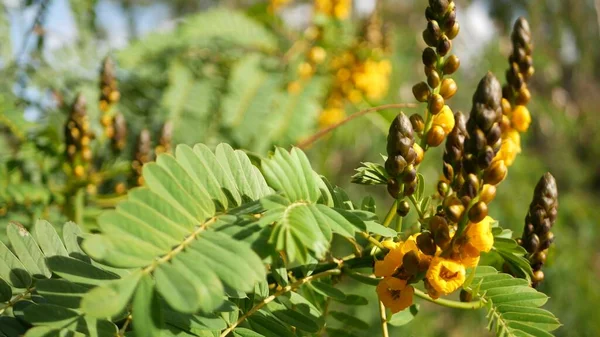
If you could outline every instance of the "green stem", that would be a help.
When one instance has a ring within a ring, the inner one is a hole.
[[[382,225],[386,227],[389,227],[394,217],[395,216],[396,216],[397,209],[399,202],[398,200],[395,200],[391,207],[386,215],[386,216]]]
[[[424,219],[425,217],[424,211],[421,209],[419,204],[418,203],[413,193],[413,195],[410,196],[409,199],[416,209],[420,219]]]
[[[274,300],[278,297],[286,293],[294,290],[305,284],[317,279],[341,274],[341,269],[332,269],[320,273],[311,275],[297,281],[287,286],[276,292],[272,295],[266,298],[256,305],[249,310],[234,323],[226,329],[220,334],[220,337],[225,337],[250,316],[258,311],[263,307]]]
[[[382,333],[382,337],[389,337],[389,334],[388,330],[387,321],[386,309],[384,305],[380,300],[379,302],[379,308],[381,321]]]
[[[443,306],[456,309],[471,310],[476,310],[485,307],[485,302],[481,300],[477,301],[469,302],[461,302],[439,298],[440,299],[434,299],[422,291],[414,287],[414,294],[419,297],[433,303]]]

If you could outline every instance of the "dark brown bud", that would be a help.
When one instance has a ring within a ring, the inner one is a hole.
[[[458,89],[456,82],[452,79],[448,78],[445,78],[442,82],[440,90],[440,94],[445,100],[452,98],[456,93]]]
[[[472,294],[469,292],[463,289],[461,289],[459,298],[461,302],[471,302],[472,300]]]
[[[430,129],[430,130],[427,135],[427,144],[432,147],[436,147],[440,145],[443,141],[446,135],[445,132],[441,126],[435,125]]]
[[[432,94],[429,99],[428,108],[431,113],[435,115],[439,113],[443,108],[445,104],[445,100],[444,99],[441,95],[437,94]]]
[[[410,205],[408,201],[404,200],[403,200],[398,203],[397,212],[397,214],[401,217],[405,217],[410,211]]]
[[[536,285],[540,283],[544,280],[544,273],[540,270],[538,270],[534,272],[532,280],[533,284]]]
[[[404,196],[409,196],[413,194],[416,190],[417,185],[417,181],[416,179],[409,183],[405,183],[403,192]]]
[[[392,198],[397,199],[400,192],[400,186],[395,178],[390,178],[388,181],[387,188],[388,192]]]
[[[453,222],[458,222],[460,219],[464,211],[464,206],[461,204],[453,204],[455,205],[450,205],[447,209],[447,215],[449,220]]]
[[[439,16],[444,15],[448,9],[450,1],[448,0],[429,0],[429,5],[434,13]]]
[[[440,56],[446,56],[450,51],[452,47],[452,42],[447,36],[443,35],[438,40],[436,48],[437,51]]]
[[[434,70],[430,72],[430,73],[427,77],[427,81],[428,85],[432,88],[437,88],[440,84],[440,77],[437,71]]]
[[[417,245],[418,247],[424,254],[433,256],[436,252],[436,247],[433,236],[430,232],[424,232],[418,236],[417,237]]]
[[[424,51],[422,55],[422,61],[425,66],[431,67],[435,66],[435,65],[437,61],[437,54],[433,48],[427,47]]]
[[[454,73],[458,70],[460,66],[460,62],[459,58],[455,55],[451,55],[445,60],[443,68],[443,72],[445,75],[449,75]]]
[[[423,39],[426,44],[431,47],[436,47],[438,42],[438,41],[429,29],[425,29],[422,34]]]
[[[514,102],[518,105],[527,105],[529,102],[531,98],[531,94],[529,90],[526,85],[523,85],[520,89],[516,98],[516,102]]]
[[[461,196],[467,196],[471,198],[473,198],[478,194],[479,190],[479,181],[478,177],[474,174],[468,174],[462,187],[461,192]]]
[[[436,40],[440,39],[442,32],[437,21],[433,20],[430,20],[427,25],[427,29],[429,32],[433,37]]]
[[[488,208],[486,203],[482,201],[480,201],[470,208],[468,215],[469,215],[469,220],[474,223],[477,223],[483,220],[488,214]]]
[[[410,275],[414,275],[418,273],[419,271],[419,259],[416,251],[410,251],[404,255],[403,258],[403,263],[402,265],[405,271]]]
[[[483,179],[486,184],[496,185],[505,179],[508,170],[503,160],[497,160],[491,164],[489,168],[485,170]]]
[[[422,132],[424,128],[424,121],[421,115],[417,114],[414,114],[410,116],[410,120],[413,130],[418,133]]]
[[[425,82],[421,82],[415,85],[414,85],[412,89],[414,97],[420,102],[426,102],[430,94],[431,94],[429,86]]]

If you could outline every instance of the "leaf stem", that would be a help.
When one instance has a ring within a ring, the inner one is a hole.
[[[420,219],[424,219],[425,218],[424,213],[415,197],[414,194],[410,196],[409,199],[416,209]]]
[[[414,290],[414,294],[419,297],[433,303],[443,306],[456,309],[470,310],[474,310],[479,309],[484,307],[485,303],[483,300],[468,302],[460,302],[441,298],[437,299],[433,299],[427,294],[420,290],[416,288]]]
[[[396,214],[399,201],[396,199],[390,208],[386,216],[382,225],[386,227],[389,227],[393,219]]]
[[[354,119],[372,112],[388,109],[409,108],[416,107],[419,105],[412,103],[400,103],[396,104],[388,104],[362,110],[351,115],[350,115],[343,120],[319,131],[313,135],[297,144],[296,147],[304,149],[324,136],[332,131]]]
[[[127,316],[126,320],[123,325],[119,331],[118,336],[125,336],[125,333],[129,325],[132,320],[132,316],[131,314]]]
[[[381,249],[383,250],[387,249],[381,244],[381,242],[376,239],[365,232],[363,232],[362,235],[371,243]]]
[[[2,307],[0,309],[0,314],[2,314],[6,309],[11,307],[20,300],[25,298],[31,294],[35,289],[35,287],[34,287],[26,289],[23,293],[18,294],[9,301]]]
[[[386,309],[384,305],[380,300],[379,303],[379,308],[381,321],[382,333],[382,337],[389,337],[389,335],[387,323]]]
[[[301,279],[285,287],[266,298],[259,303],[254,306],[234,323],[220,334],[220,337],[225,337],[250,316],[258,311],[266,305],[274,300],[278,297],[286,293],[294,290],[305,284],[317,279],[340,274],[341,270],[336,268],[329,270],[316,274],[311,275]]]

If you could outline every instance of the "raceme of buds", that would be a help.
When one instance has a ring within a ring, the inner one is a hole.
[[[398,198],[401,185],[404,185],[404,195],[411,195],[416,187],[417,179],[414,165],[417,158],[417,153],[413,145],[415,144],[414,134],[410,119],[402,112],[392,121],[387,139],[387,151],[388,157],[385,163],[385,169],[391,178],[388,184],[388,191],[393,198]]]
[[[465,118],[461,112],[456,112],[454,116],[455,123],[454,127],[448,136],[446,141],[444,154],[443,157],[443,172],[446,179],[451,182],[454,182],[454,178],[456,174],[460,174],[461,170],[461,162],[463,154],[464,145],[464,141],[467,134]]]
[[[111,144],[112,148],[115,153],[119,153],[125,148],[127,139],[127,123],[124,117],[121,113],[117,113],[113,120],[113,124],[114,134],[111,140]]]
[[[499,151],[501,143],[501,134],[500,123],[502,119],[502,112],[501,103],[502,93],[500,84],[494,75],[488,72],[485,77],[481,80],[473,97],[473,106],[468,120],[466,125],[468,134],[464,148],[465,154],[462,161],[463,168],[466,173],[476,173],[480,170],[485,170],[489,168],[497,152]]]
[[[117,87],[116,72],[114,63],[110,57],[106,57],[102,64],[100,75],[100,110],[104,112],[108,111],[112,105],[118,102],[120,95]]]
[[[155,152],[156,155],[163,153],[171,153],[171,146],[173,130],[173,126],[172,122],[168,121],[163,124],[161,130],[158,147],[156,145]]]
[[[143,185],[142,169],[144,164],[152,160],[152,154],[151,152],[152,148],[150,132],[148,129],[143,129],[139,134],[134,154],[134,158],[132,161],[133,177],[133,181],[134,185],[139,186]]]
[[[513,49],[509,59],[510,66],[506,73],[506,78],[509,86],[505,88],[505,98],[512,102],[514,99],[518,100],[517,104],[524,105],[529,101],[529,92],[527,88],[526,83],[534,73],[532,54],[533,49],[530,28],[526,19],[520,16],[515,23],[511,37]]]
[[[554,239],[551,229],[557,217],[558,203],[558,193],[555,179],[550,173],[546,173],[541,178],[535,188],[533,198],[528,211],[525,221],[524,231],[521,240],[521,244],[529,253],[529,258],[534,274],[533,286],[535,286],[543,280],[543,275],[541,268],[545,262],[548,249]]]
[[[94,137],[93,133],[91,132],[86,109],[86,101],[83,95],[79,94],[76,98],[70,110],[69,116],[66,122],[64,129],[66,152],[66,156],[75,176],[80,179],[85,176],[89,168],[89,164],[92,160],[91,141]]]

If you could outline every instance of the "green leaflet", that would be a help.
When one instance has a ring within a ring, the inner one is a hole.
[[[51,272],[47,267],[44,260],[44,255],[32,236],[23,226],[12,221],[7,227],[7,233],[11,244],[18,258],[29,272],[33,275],[46,278],[51,276]]]
[[[395,326],[400,326],[405,325],[411,322],[418,313],[419,311],[419,304],[413,304],[408,308],[404,309],[404,310],[392,315],[388,320],[388,324]]]
[[[139,268],[133,274],[94,289],[81,301],[85,312],[98,317],[114,316],[123,310],[136,290],[141,278],[146,281],[144,292],[156,291],[172,308],[183,313],[210,312],[218,308],[225,300],[226,290],[236,293],[252,292],[255,284],[265,278],[265,270],[261,260],[246,243],[239,242],[222,233],[214,232],[208,229],[213,223],[218,222],[217,211],[225,211],[263,197],[272,193],[261,173],[251,163],[246,154],[225,144],[218,145],[214,153],[201,143],[192,149],[186,145],[177,146],[174,156],[167,154],[160,155],[154,163],[145,164],[143,174],[147,185],[129,192],[129,199],[118,205],[116,210],[105,212],[99,219],[98,224],[104,234],[88,236],[83,243],[84,251],[95,259],[113,267]],[[157,316],[145,316],[144,319],[155,322]],[[156,306],[158,302],[151,302],[152,307]],[[104,297],[114,297],[108,301]]]
[[[162,308],[160,300],[154,288],[154,282],[150,275],[144,274],[141,279],[137,289],[135,293],[132,305],[132,320],[134,329],[136,336],[142,337],[149,336],[158,336],[163,325]]]
[[[474,297],[479,297],[486,302],[490,330],[495,331],[496,336],[506,337],[519,336],[553,336],[549,332],[554,330],[561,326],[558,320],[551,312],[538,308],[546,303],[548,298],[545,294],[541,293],[530,287],[526,280],[515,278],[507,274],[498,273],[493,267],[477,267],[472,273],[472,281],[464,287],[472,293]]]

